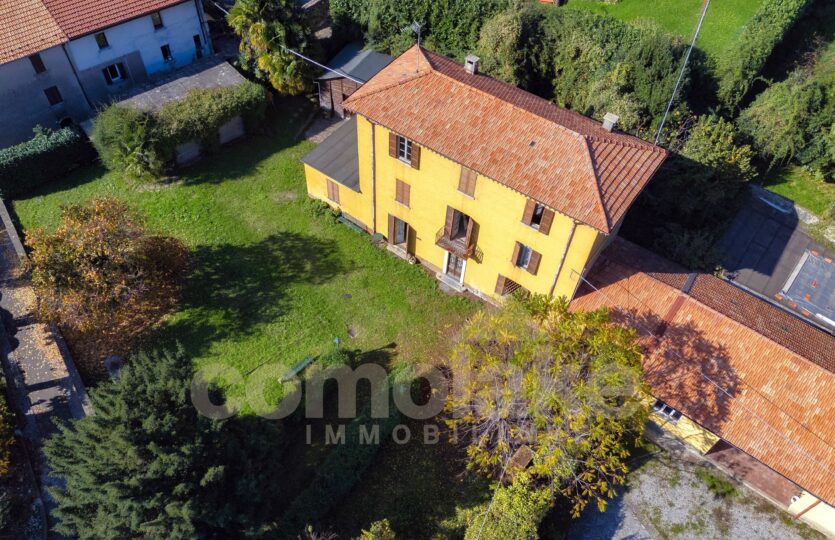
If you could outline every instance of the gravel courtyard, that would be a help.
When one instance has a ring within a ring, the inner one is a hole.
[[[599,513],[595,507],[587,511],[568,533],[568,540],[718,539],[729,538],[736,540],[763,540],[824,539],[823,535],[791,518],[754,493],[731,481],[720,471],[701,463],[693,456],[675,455],[655,447],[650,457],[646,458],[629,476],[628,484],[619,498],[611,503],[605,513]],[[730,490],[734,491],[723,496],[717,493]]]

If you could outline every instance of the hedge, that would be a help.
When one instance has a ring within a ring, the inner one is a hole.
[[[15,418],[7,402],[7,396],[6,383],[4,377],[0,373],[0,477],[8,473],[11,465],[11,457],[14,440]]]
[[[320,521],[342,498],[350,492],[373,461],[382,443],[388,438],[400,421],[400,413],[390,399],[388,417],[380,419],[370,418],[370,407],[366,408],[356,419],[346,426],[344,444],[340,444],[333,449],[319,468],[316,476],[309,486],[293,501],[280,522],[285,537],[292,537],[302,531],[306,525]],[[379,426],[379,444],[359,444],[360,427],[370,431],[370,426]]]
[[[242,116],[247,132],[252,132],[261,123],[267,104],[267,91],[260,85],[247,81],[231,87],[191,91],[181,100],[167,103],[156,113],[135,110],[120,104],[112,105],[100,113],[95,122],[92,138],[94,144],[106,166],[112,170],[119,170],[136,177],[158,177],[174,166],[177,145],[193,141],[200,142],[202,153],[212,153],[219,148],[219,131],[222,126],[237,116]]]
[[[743,28],[740,36],[723,55],[718,62],[717,71],[719,81],[718,96],[721,103],[729,110],[735,109],[744,98],[754,80],[758,76],[775,47],[781,42],[786,33],[801,16],[813,0],[768,0],[763,3],[753,17]]]
[[[11,147],[0,150],[0,193],[5,198],[13,198],[46,183],[61,178],[76,167],[91,163],[96,156],[85,135],[76,128],[68,127],[55,131],[36,128],[35,135],[32,139]]]

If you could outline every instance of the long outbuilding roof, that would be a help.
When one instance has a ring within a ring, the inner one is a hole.
[[[398,57],[346,100],[345,107],[431,150],[478,172],[583,223],[609,234],[666,158],[666,150],[633,136],[604,129],[601,123],[563,108],[516,87],[482,74],[471,74],[455,61],[415,46]]]
[[[653,394],[702,426],[831,505],[835,504],[835,367],[832,363],[835,337],[768,302],[755,297],[710,274],[691,274],[635,245],[617,238],[596,263],[570,307],[585,310],[609,307],[615,320],[636,329],[646,352],[644,362],[645,376]]]

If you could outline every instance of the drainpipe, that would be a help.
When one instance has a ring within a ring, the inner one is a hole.
[[[371,158],[372,162],[371,173],[371,180],[372,184],[371,188],[372,192],[372,234],[377,234],[377,221],[376,216],[377,212],[376,203],[376,152],[375,145],[376,147],[375,125],[372,121],[371,126]]]
[[[61,47],[67,59],[73,73],[78,83],[80,89],[88,106],[93,114],[95,112],[95,108],[88,95],[86,91],[78,73],[76,67],[69,54],[66,48],[66,44],[62,44]]]
[[[205,14],[202,7],[200,0],[194,0],[194,2],[197,12],[201,30],[203,40],[207,47],[208,51],[208,56],[212,56],[214,53],[213,45],[211,39],[208,29],[208,24],[205,18]]]
[[[550,291],[549,296],[553,296],[560,274],[564,264],[565,259],[570,248],[577,225],[576,221],[572,220],[572,226],[570,231],[569,236],[562,254],[552,285]]]

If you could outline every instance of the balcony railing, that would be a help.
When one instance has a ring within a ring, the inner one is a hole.
[[[436,245],[446,250],[455,255],[466,259],[472,257],[476,251],[476,245],[470,240],[469,244],[466,237],[451,238],[447,235],[444,226],[436,233]]]

